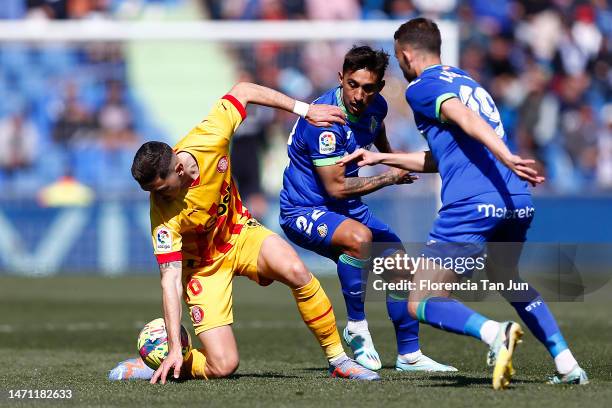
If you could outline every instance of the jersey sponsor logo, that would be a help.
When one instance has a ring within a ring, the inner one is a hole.
[[[159,252],[166,252],[172,250],[172,236],[169,230],[166,227],[162,227],[157,230],[156,235],[156,250]]]
[[[477,211],[480,213],[484,213],[484,216],[490,218],[517,219],[521,219],[530,218],[534,216],[535,208],[531,206],[526,206],[522,208],[510,209],[503,207],[498,207],[493,204],[477,204]]]
[[[336,149],[336,138],[334,133],[327,131],[320,133],[319,140],[319,154],[326,154],[333,153]]]
[[[193,321],[195,324],[199,324],[203,320],[204,314],[203,310],[198,306],[193,306],[191,309],[191,317]]]
[[[227,170],[229,166],[229,164],[227,156],[224,156],[220,158],[217,164],[217,172],[221,173],[225,173]]]
[[[321,238],[325,238],[327,236],[328,232],[328,228],[326,224],[324,223],[322,224],[320,224],[317,228],[317,232]]]

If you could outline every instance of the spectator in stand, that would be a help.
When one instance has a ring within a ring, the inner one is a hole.
[[[100,133],[100,138],[103,147],[109,150],[115,150],[132,147],[137,143],[138,138],[133,129],[133,121],[132,114],[124,99],[124,86],[121,82],[115,81],[109,81],[107,84],[107,91],[106,100],[96,115]]]
[[[20,107],[16,107],[8,116],[0,120],[0,169],[4,171],[9,177],[13,176],[17,171],[29,168],[33,163],[36,153],[36,147],[40,138],[38,130],[32,122],[28,119],[26,110]]]
[[[357,0],[336,0],[332,1],[326,0],[306,0],[306,9],[308,19],[315,20],[355,20],[359,19],[361,15],[361,11],[359,3]]]
[[[602,126],[599,131],[597,136],[598,142],[597,150],[598,154],[597,161],[597,182],[598,186],[609,190],[612,189],[612,103],[608,103],[602,110]]]
[[[38,18],[49,19],[64,19],[68,18],[67,9],[67,0],[26,0],[26,4],[28,9],[28,17],[38,19]]]
[[[69,82],[66,86],[65,95],[58,112],[52,132],[52,137],[54,142],[66,149],[70,149],[78,141],[82,142],[89,139],[93,139],[94,121],[90,112],[78,101],[76,84]]]

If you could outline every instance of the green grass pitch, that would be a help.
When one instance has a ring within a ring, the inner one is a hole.
[[[30,279],[0,277],[0,360],[4,368],[0,373],[0,406],[44,405],[99,406],[247,406],[251,407],[294,406],[377,406],[428,407],[460,406],[521,407],[608,406],[612,396],[612,301],[595,303],[559,303],[551,305],[570,345],[593,381],[586,387],[571,386],[553,387],[542,382],[555,369],[545,349],[528,333],[517,351],[515,362],[517,373],[510,390],[494,392],[490,385],[490,370],[485,364],[486,347],[473,339],[441,332],[421,325],[421,344],[423,351],[435,359],[455,365],[460,372],[447,374],[407,374],[394,372],[395,346],[392,327],[386,316],[384,303],[368,303],[368,318],[375,342],[385,367],[381,372],[384,381],[373,383],[353,382],[328,378],[323,354],[310,333],[301,322],[289,291],[279,283],[263,289],[244,278],[234,280],[234,305],[235,331],[241,356],[240,368],[232,378],[212,381],[189,381],[162,386],[139,382],[112,383],[106,380],[107,371],[124,358],[136,355],[136,339],[139,329],[145,322],[161,315],[160,291],[157,274],[150,277],[65,277]],[[8,400],[9,389],[73,389],[73,399],[64,401]],[[342,328],[345,314],[337,279],[327,278],[321,282],[334,303],[339,324]],[[497,319],[516,318],[515,311],[503,303],[481,303],[473,307]],[[184,313],[185,326],[191,327]]]

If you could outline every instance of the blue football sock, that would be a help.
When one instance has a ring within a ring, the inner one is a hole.
[[[417,310],[417,318],[422,322],[443,330],[459,334],[463,334],[471,336],[481,340],[480,330],[482,326],[488,319],[474,311],[455,299],[440,297],[432,297],[422,300],[419,304]]]
[[[419,340],[419,322],[411,317],[407,308],[407,294],[397,293],[388,293],[386,302],[388,314],[393,323],[395,330],[398,354],[406,354],[415,352],[420,349]]]
[[[555,319],[547,305],[537,290],[530,285],[527,291],[503,293],[502,294],[506,299],[511,300],[521,299],[517,301],[510,302],[517,312],[520,317],[530,330],[535,337],[545,346],[553,358],[568,348]]]
[[[365,319],[364,297],[365,281],[362,277],[362,268],[366,265],[366,260],[358,259],[345,254],[342,254],[339,258],[337,265],[337,270],[346,306],[348,319],[359,321]]]

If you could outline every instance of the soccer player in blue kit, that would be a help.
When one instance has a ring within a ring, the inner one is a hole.
[[[486,268],[489,279],[495,282],[521,281],[518,272],[518,263],[523,243],[535,212],[527,182],[535,186],[545,180],[529,166],[534,162],[512,154],[505,144],[506,136],[497,108],[490,95],[463,70],[442,64],[440,59],[441,37],[437,25],[429,19],[417,18],[402,24],[395,34],[395,54],[405,77],[409,82],[405,97],[413,112],[417,127],[429,144],[430,151],[409,153],[376,153],[361,149],[341,160],[340,165],[366,165],[383,164],[413,172],[439,172],[442,182],[442,207],[431,231],[424,253],[425,257],[448,255],[449,243],[457,243],[453,250],[453,256],[477,256],[487,250]],[[460,276],[452,270],[440,267],[433,270],[415,269],[413,280],[419,286],[410,292],[408,306],[410,314],[423,322],[444,330],[477,338],[489,345],[488,363],[493,366],[493,388],[506,388],[513,374],[512,353],[522,334],[522,328],[516,322],[496,322],[477,313],[458,301],[450,298],[450,291],[420,289],[419,282],[427,280],[444,283],[458,282]],[[519,291],[507,288],[499,292],[515,309],[525,324],[553,357],[557,373],[548,380],[552,384],[587,384],[589,379],[570,351],[548,306],[536,290],[527,284],[527,290]],[[486,245],[487,242],[519,243],[505,246]]]
[[[348,322],[342,336],[354,352],[355,360],[366,368],[377,370],[381,368],[380,358],[374,347],[366,319],[364,307],[364,289],[367,276],[362,276],[362,269],[368,260],[363,246],[372,242],[392,243],[389,254],[404,250],[400,238],[385,224],[374,216],[367,206],[359,198],[388,185],[411,183],[415,177],[403,170],[393,169],[381,175],[370,177],[358,177],[358,166],[341,167],[335,164],[342,156],[360,148],[369,148],[373,143],[381,152],[391,152],[383,121],[387,113],[387,103],[379,93],[384,86],[384,74],[390,57],[383,51],[375,51],[366,46],[352,48],[345,56],[342,71],[339,75],[340,86],[328,91],[313,103],[341,106],[349,119],[346,125],[317,128],[302,120],[297,121],[289,137],[288,144],[289,164],[284,173],[283,188],[280,194],[280,224],[289,239],[296,244],[335,261],[347,310]],[[418,338],[419,323],[407,313],[407,295],[388,294],[387,309],[395,328],[398,352],[395,369],[402,371],[457,371],[454,367],[442,365],[421,353]]]

